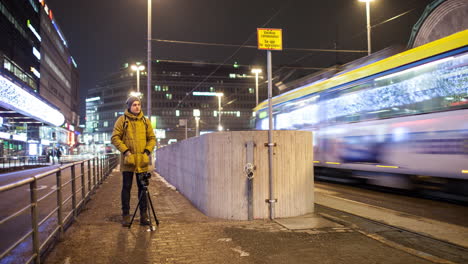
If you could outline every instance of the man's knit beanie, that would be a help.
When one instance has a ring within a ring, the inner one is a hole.
[[[140,101],[141,104],[141,102],[140,98],[139,98],[135,96],[132,96],[128,98],[126,102],[128,110],[129,109],[130,109],[132,105],[135,101]]]

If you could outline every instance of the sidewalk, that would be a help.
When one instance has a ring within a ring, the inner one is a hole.
[[[88,263],[102,264],[107,263],[234,263],[395,263],[433,263],[377,241],[349,227],[342,226],[336,223],[318,228],[291,230],[275,222],[267,220],[243,221],[228,221],[206,217],[178,192],[171,189],[158,177],[152,177],[150,183],[150,191],[160,224],[156,232],[149,232],[147,227],[140,226],[137,218],[130,229],[120,226],[120,202],[121,174],[115,170],[97,191],[82,213],[78,217],[76,222],[68,229],[62,242],[58,243],[46,259],[45,264],[59,263],[61,264]],[[135,183],[132,189],[132,213],[137,202]]]

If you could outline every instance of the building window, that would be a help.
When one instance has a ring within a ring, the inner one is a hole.
[[[249,93],[252,94],[254,93],[254,89],[252,88],[248,88]]]
[[[172,94],[168,94],[170,93],[166,94],[166,99],[171,100],[172,98]]]
[[[154,88],[155,91],[161,91],[161,86],[159,85],[155,85]]]
[[[215,91],[214,87],[210,87],[210,92],[215,92]]]
[[[104,127],[108,127],[108,121],[104,121],[103,124]]]
[[[178,110],[176,110],[176,116],[179,117],[180,115],[180,111]]]

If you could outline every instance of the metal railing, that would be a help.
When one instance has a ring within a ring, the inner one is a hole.
[[[22,191],[24,185],[29,185],[30,199],[29,197],[28,205],[8,215],[0,220],[0,227],[8,223],[12,224],[11,221],[24,215],[29,211],[31,227],[22,237],[8,245],[7,249],[0,253],[0,263],[6,256],[10,257],[13,250],[23,243],[28,243],[27,239],[32,237],[32,254],[26,256],[21,252],[22,263],[30,263],[33,261],[37,264],[41,263],[41,255],[52,241],[63,236],[64,230],[68,225],[72,223],[90,196],[116,166],[119,162],[118,155],[112,154],[67,164],[55,169],[0,187],[0,194],[8,191],[15,190]],[[52,175],[55,175],[54,184],[51,191],[38,198],[38,181]],[[55,193],[57,202],[52,211],[43,213],[45,215],[41,220],[39,213],[39,202],[43,201]],[[42,227],[46,223],[56,222],[56,226],[52,226],[52,231],[43,233],[46,228]],[[70,169],[69,179],[63,173]],[[71,185],[71,191],[66,193],[66,187]],[[46,238],[41,242],[41,236]],[[66,214],[67,207],[70,211]],[[51,218],[57,218],[52,221]],[[18,255],[13,257],[17,259]]]
[[[49,165],[50,162],[48,162],[47,156],[41,156],[36,155],[32,156],[16,156],[4,157],[0,157],[0,171],[7,171],[15,168],[28,166],[32,166]]]
[[[79,161],[89,159],[95,156],[87,155],[64,155],[59,158],[50,156],[31,155],[27,156],[18,156],[0,157],[0,172],[6,172],[29,167],[46,166],[50,165],[61,164]]]

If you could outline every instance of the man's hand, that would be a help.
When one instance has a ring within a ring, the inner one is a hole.
[[[132,154],[128,149],[124,154],[126,156],[128,156]]]
[[[147,154],[149,157],[151,154],[151,152],[146,149],[145,148],[144,153]]]

